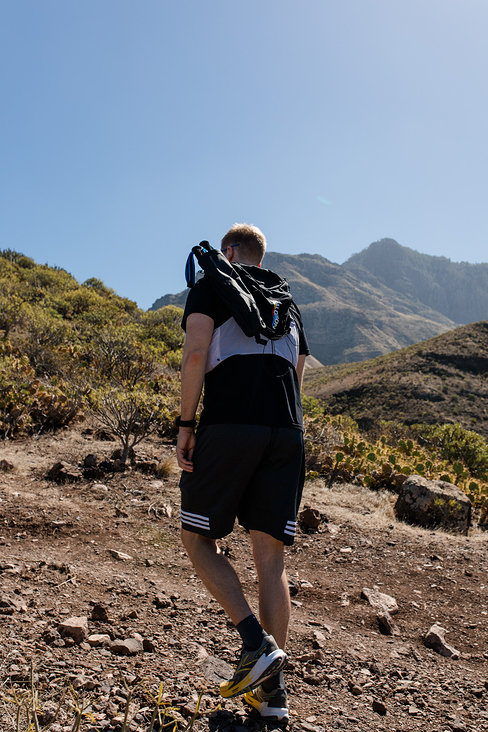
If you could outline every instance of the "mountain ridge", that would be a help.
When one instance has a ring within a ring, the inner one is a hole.
[[[287,279],[294,297],[301,310],[312,355],[325,365],[367,360],[414,344],[468,323],[488,319],[488,264],[453,263],[450,259],[423,254],[402,246],[392,239],[382,239],[354,255],[341,265],[333,263],[321,255],[304,253],[297,255],[266,252],[264,266],[274,270]],[[184,306],[188,290],[176,295],[167,295],[153,303],[151,310],[170,304]]]

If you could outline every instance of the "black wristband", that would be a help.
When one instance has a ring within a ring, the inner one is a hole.
[[[181,416],[178,416],[175,421],[176,428],[177,427],[183,427],[194,428],[196,425],[196,421],[195,419],[191,420],[187,420],[185,421],[181,419]]]

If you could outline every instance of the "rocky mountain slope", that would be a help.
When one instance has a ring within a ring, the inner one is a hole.
[[[390,239],[384,239],[370,245],[367,249],[353,256],[343,265],[346,270],[369,282],[375,286],[379,283],[402,295],[413,298],[454,321],[465,324],[488,318],[488,263],[472,264],[465,262],[453,262],[448,258],[425,255],[402,246]]]
[[[363,428],[370,429],[381,420],[398,420],[405,424],[424,423],[459,423],[465,428],[476,431],[486,439],[488,434],[488,320],[456,328],[449,332],[394,353],[358,364],[348,364],[309,370],[305,374],[304,390],[308,395],[317,397],[322,401],[327,412],[350,415]]]
[[[488,318],[488,264],[453,263],[447,258],[425,255],[401,246],[393,240],[385,239],[373,244],[341,265],[334,264],[321,256],[308,254],[290,255],[268,252],[263,265],[277,271],[289,281],[294,296],[302,311],[312,353],[323,365],[362,361],[397,350],[468,323]],[[184,306],[186,291],[176,295],[168,295],[155,301],[152,310],[170,304]]]

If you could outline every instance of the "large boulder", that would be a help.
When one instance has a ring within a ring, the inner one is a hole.
[[[460,533],[467,535],[471,520],[471,503],[467,496],[453,484],[439,480],[430,480],[418,475],[411,475],[403,484],[394,508],[397,518],[408,523],[430,528],[439,528]]]

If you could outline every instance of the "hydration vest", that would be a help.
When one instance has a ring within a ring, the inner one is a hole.
[[[271,284],[265,285],[254,278],[243,265],[230,263],[220,250],[211,247],[207,241],[203,241],[197,246],[193,247],[186,264],[185,275],[187,286],[191,288],[195,285],[195,258],[216,292],[225,302],[237,323],[246,336],[255,338],[258,343],[264,343],[268,340],[279,340],[290,332],[292,319],[301,321],[300,314],[292,299],[287,281],[272,271],[267,270],[267,278]]]

